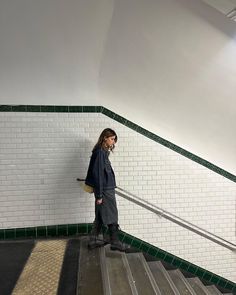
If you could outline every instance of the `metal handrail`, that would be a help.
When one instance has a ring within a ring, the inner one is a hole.
[[[236,251],[236,245],[200,227],[195,225],[194,224],[179,217],[165,210],[164,210],[157,206],[133,194],[119,187],[116,188],[116,193],[120,196],[146,209],[150,211],[183,227],[207,239],[220,245],[233,251]]]
[[[182,227],[187,229],[207,239],[224,247],[233,251],[236,251],[236,245],[231,242],[220,237],[198,226],[194,225],[194,224],[179,217],[143,199],[119,187],[116,187],[116,193],[120,196],[156,214],[172,222],[177,224]],[[83,179],[77,178],[77,181],[85,181],[85,179]]]

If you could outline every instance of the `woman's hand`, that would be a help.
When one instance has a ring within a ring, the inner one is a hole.
[[[102,197],[101,199],[97,199],[96,202],[97,206],[98,205],[102,204],[103,200]]]

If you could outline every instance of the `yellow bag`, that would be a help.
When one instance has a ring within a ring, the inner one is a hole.
[[[94,191],[93,187],[90,186],[84,183],[83,186],[83,190],[88,193],[92,194]]]
[[[80,187],[86,192],[92,194],[94,191],[93,187],[89,186],[90,185],[85,184],[84,179],[77,178],[77,181],[81,182],[80,183]]]

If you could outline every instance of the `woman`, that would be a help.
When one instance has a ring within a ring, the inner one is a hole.
[[[125,251],[126,247],[118,240],[118,232],[119,228],[118,223],[118,212],[116,203],[115,192],[116,183],[115,179],[115,175],[108,157],[110,153],[114,150],[117,140],[117,136],[114,130],[107,128],[102,131],[97,142],[92,151],[92,154],[89,165],[85,184],[93,187],[95,199],[95,218],[90,236],[88,247],[91,249],[103,245],[97,238],[102,228],[102,224],[108,226],[111,246],[111,250]]]

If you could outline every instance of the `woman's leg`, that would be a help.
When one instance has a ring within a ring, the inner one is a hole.
[[[103,224],[101,216],[99,212],[96,212],[95,220],[94,220],[92,228],[90,233],[89,236],[88,248],[91,249],[105,245],[107,242],[106,243],[103,239],[99,239],[99,235],[101,232]]]
[[[119,239],[119,225],[115,223],[116,224],[110,224],[108,225],[110,237],[110,242],[111,244],[110,249],[113,250],[117,250],[122,252],[126,251],[129,247],[121,243]]]

